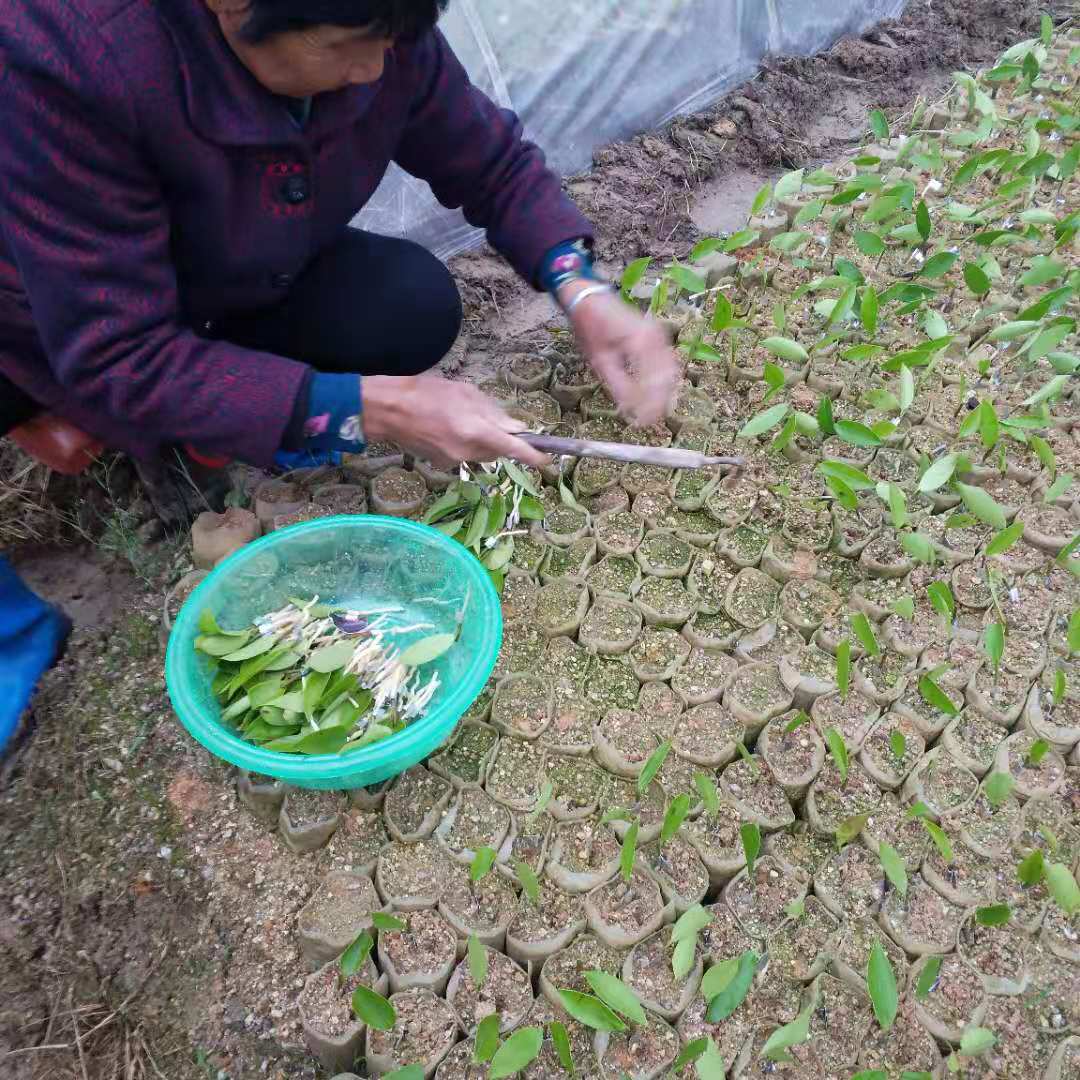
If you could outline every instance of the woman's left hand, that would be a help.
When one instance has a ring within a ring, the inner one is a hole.
[[[627,304],[614,292],[587,296],[574,309],[570,317],[579,346],[606,387],[623,415],[634,424],[648,426],[657,423],[668,413],[680,374],[679,360],[662,327],[654,320],[643,316]],[[560,289],[560,300],[566,305],[580,289],[595,283],[575,281]]]

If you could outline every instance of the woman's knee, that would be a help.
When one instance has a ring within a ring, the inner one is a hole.
[[[410,283],[405,292],[407,307],[402,319],[402,374],[419,374],[435,366],[450,350],[459,336],[463,321],[463,309],[460,293],[452,275],[442,262],[425,249],[417,247],[409,277]]]

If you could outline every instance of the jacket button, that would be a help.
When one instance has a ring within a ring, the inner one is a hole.
[[[277,273],[272,275],[271,284],[276,289],[284,289],[290,287],[294,280],[293,275],[286,273]]]
[[[306,201],[310,196],[310,189],[308,181],[303,176],[292,176],[282,184],[282,194],[286,202],[294,205],[298,205]]]

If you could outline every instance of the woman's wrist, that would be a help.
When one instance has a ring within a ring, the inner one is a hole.
[[[369,441],[394,441],[408,422],[409,412],[408,401],[415,388],[416,378],[412,376],[366,376],[363,380],[364,414],[364,429]]]

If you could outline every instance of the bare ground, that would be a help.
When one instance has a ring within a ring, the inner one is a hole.
[[[291,925],[315,880],[320,856],[294,857],[237,806],[228,771],[194,746],[172,719],[164,691],[158,615],[162,590],[181,570],[172,547],[146,553],[128,519],[110,520],[108,549],[43,547],[40,540],[71,533],[72,517],[54,506],[101,508],[98,494],[53,488],[51,505],[34,484],[19,489],[20,512],[35,528],[15,560],[43,593],[70,606],[79,626],[66,660],[46,681],[37,704],[38,729],[0,795],[0,1075],[7,1080],[54,1080],[318,1077],[318,1069],[300,1046],[291,1010],[301,976]],[[599,255],[611,267],[645,253],[661,258],[684,253],[700,232],[734,227],[764,176],[832,156],[860,137],[868,109],[881,105],[894,114],[909,109],[919,94],[935,97],[955,68],[979,66],[1009,42],[1032,32],[1042,5],[1026,0],[917,0],[905,17],[811,59],[770,59],[757,78],[705,113],[597,153],[595,171],[568,182],[571,193],[600,226]],[[464,372],[475,376],[496,356],[545,340],[551,312],[546,300],[529,295],[490,254],[459,259],[456,267],[470,307],[470,340]]]

